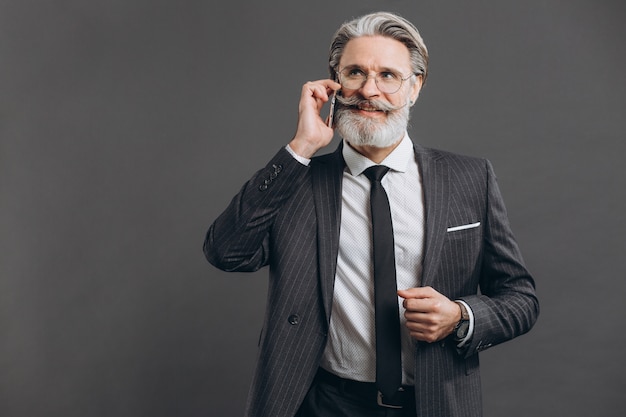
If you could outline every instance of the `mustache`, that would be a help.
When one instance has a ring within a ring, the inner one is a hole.
[[[347,97],[337,94],[336,97],[336,101],[340,104],[345,107],[350,107],[354,108],[365,107],[373,108],[380,111],[389,112],[395,111],[404,107],[409,103],[399,106],[392,106],[391,104],[377,100],[370,100],[357,96]]]

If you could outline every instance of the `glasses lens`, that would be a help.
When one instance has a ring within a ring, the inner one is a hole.
[[[361,88],[365,81],[368,76],[360,70],[356,69],[346,69],[340,72],[340,82],[343,88],[354,90]]]
[[[402,77],[400,75],[393,72],[386,71],[386,72],[377,73],[375,76],[375,80],[377,87],[381,92],[390,94],[397,92],[400,88],[403,81]],[[368,77],[368,75],[359,69],[346,69],[340,72],[340,82],[345,89],[354,90],[360,89],[365,83]]]
[[[397,91],[400,87],[402,83],[402,79],[400,75],[392,72],[384,72],[376,74],[376,82],[379,90],[385,93],[393,93]]]

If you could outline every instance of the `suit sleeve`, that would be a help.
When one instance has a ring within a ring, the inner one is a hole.
[[[255,173],[232,200],[227,208],[211,225],[206,235],[203,248],[207,260],[216,267],[225,271],[251,272],[259,269],[267,264],[269,259],[269,242],[271,229],[274,220],[284,203],[305,179],[308,168],[296,161],[283,147],[264,168]]]
[[[521,253],[511,230],[503,200],[491,165],[487,160],[487,185],[484,245],[480,281],[480,295],[461,298],[472,308],[475,319],[474,335],[462,350],[466,357],[528,332],[536,322],[539,312],[539,306],[535,291],[535,283],[524,264]]]

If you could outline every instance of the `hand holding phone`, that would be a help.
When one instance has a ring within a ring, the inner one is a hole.
[[[341,86],[329,79],[306,82],[302,89],[298,111],[298,122],[295,134],[289,145],[294,152],[298,155],[305,158],[311,158],[316,152],[329,144],[333,138],[334,113],[338,108],[336,102],[336,94],[334,90]],[[325,120],[321,112],[326,103],[330,108],[330,113]]]

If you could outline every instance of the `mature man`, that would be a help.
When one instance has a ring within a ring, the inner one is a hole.
[[[247,416],[289,417],[334,416],[481,416],[478,352],[527,332],[537,319],[538,308],[533,279],[527,271],[511,231],[490,162],[425,148],[413,143],[406,132],[410,111],[426,79],[428,55],[422,39],[414,25],[392,13],[373,13],[343,24],[332,41],[329,60],[331,79],[307,82],[302,89],[295,137],[246,183],[207,232],[204,249],[208,261],[225,271],[254,271],[268,264],[270,276],[267,307],[256,372],[247,405]],[[344,140],[334,153],[313,157],[316,152],[330,143],[335,128]],[[319,116],[324,104],[334,97],[337,101],[334,121]]]

